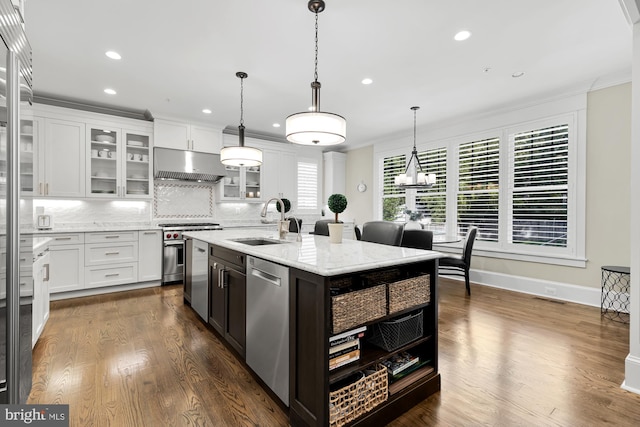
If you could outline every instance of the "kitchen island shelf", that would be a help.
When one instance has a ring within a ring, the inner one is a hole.
[[[392,356],[416,347],[433,340],[433,336],[426,336],[410,343],[392,352],[388,352],[382,349],[380,349],[366,342],[361,345],[361,355],[360,359],[351,363],[336,369],[330,372],[329,383],[333,384],[353,374],[354,372],[366,369],[376,365]]]

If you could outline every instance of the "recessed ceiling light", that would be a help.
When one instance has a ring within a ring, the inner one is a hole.
[[[206,108],[201,111],[205,114],[211,114],[212,112],[212,110]]]
[[[462,41],[466,40],[471,36],[471,32],[467,30],[462,30],[455,34],[454,39],[457,41]]]
[[[273,126],[275,128],[279,128],[281,125],[278,123],[273,123],[272,127]]]
[[[104,89],[104,92],[107,94],[111,95],[115,95],[117,92],[114,90],[110,88],[106,88],[108,89]]]
[[[526,73],[522,71],[517,71],[519,72],[514,72],[512,75],[513,78],[517,78],[521,77]]]
[[[115,60],[119,60],[121,59],[121,55],[118,53],[114,51],[108,51],[104,54],[108,57]]]
[[[374,81],[370,78],[366,78],[362,80],[362,84],[367,85],[374,83],[372,82]]]

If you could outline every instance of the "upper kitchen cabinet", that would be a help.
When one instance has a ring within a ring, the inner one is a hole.
[[[130,130],[93,124],[87,124],[87,138],[90,148],[87,154],[86,164],[87,172],[87,197],[127,198],[145,198],[150,196],[151,170],[151,135],[141,130]]]
[[[37,143],[38,133],[38,123],[34,123],[33,117],[22,113],[20,123],[20,186],[21,192],[25,195],[33,195],[36,181],[37,183],[37,177],[33,175],[37,173],[37,166],[34,148]],[[6,127],[0,127],[0,152],[4,153],[4,160],[0,160],[5,163],[4,169],[6,169],[7,136]],[[0,175],[0,184],[6,183],[6,177]]]
[[[225,166],[226,173],[224,178],[219,182],[220,201],[236,201],[241,200],[249,202],[254,201],[258,202],[262,200],[261,193],[263,175],[260,166],[250,167],[241,167]]]
[[[218,154],[220,152],[222,140],[222,133],[221,129],[217,128],[179,122],[175,121],[160,119],[154,120],[154,142],[155,146],[160,147]]]
[[[152,168],[153,124],[148,121],[114,116],[46,105],[34,104],[33,121],[21,123],[22,141],[26,151],[33,147],[34,166],[32,170],[33,196],[41,196],[72,198],[151,198]],[[27,187],[29,179],[29,168],[26,164],[23,168],[23,187]]]
[[[288,151],[281,151],[269,149],[263,149],[263,188],[266,198],[276,197],[289,199],[295,205],[297,200],[296,189],[297,180],[296,173],[296,154]]]
[[[37,195],[42,196],[67,197],[84,197],[85,193],[85,123],[58,119],[46,118],[44,122],[45,132],[38,148],[39,170]]]

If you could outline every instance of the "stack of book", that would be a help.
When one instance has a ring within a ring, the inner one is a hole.
[[[332,370],[353,362],[360,358],[360,339],[363,338],[366,330],[366,325],[331,337],[329,339],[329,369]]]
[[[391,381],[401,378],[412,371],[419,366],[420,358],[407,352],[402,352],[382,362],[382,365],[386,366],[389,374]]]

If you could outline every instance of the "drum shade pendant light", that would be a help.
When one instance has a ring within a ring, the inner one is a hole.
[[[320,109],[320,91],[321,85],[318,79],[318,13],[322,12],[325,8],[325,2],[321,0],[312,0],[308,2],[308,9],[315,14],[315,65],[314,80],[311,84],[312,92],[312,104],[310,111],[297,113],[288,116],[286,120],[286,136],[287,140],[293,143],[305,145],[332,145],[339,144],[345,141],[346,133],[346,121],[343,116],[328,112],[322,112]]]
[[[431,188],[436,182],[436,174],[427,174],[423,169],[419,161],[416,146],[416,112],[421,107],[415,106],[410,108],[414,113],[413,149],[408,163],[404,173],[399,175],[394,178],[394,184],[401,188]],[[412,161],[415,161],[412,168]]]
[[[236,75],[241,80],[240,113],[240,124],[238,128],[239,132],[239,146],[230,146],[222,148],[220,152],[220,160],[224,165],[240,167],[241,166],[247,167],[260,166],[262,163],[262,151],[255,148],[244,146],[244,132],[245,130],[243,116],[243,80],[249,76],[243,72],[237,72]]]

